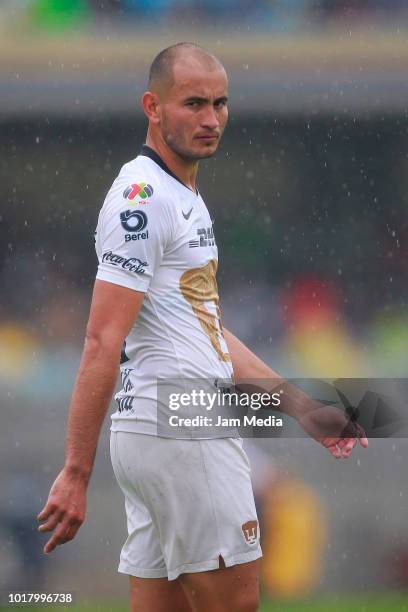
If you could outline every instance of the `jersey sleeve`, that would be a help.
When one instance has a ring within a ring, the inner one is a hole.
[[[95,244],[99,263],[96,278],[139,291],[146,292],[154,276],[155,272],[160,265],[167,245],[171,237],[171,221],[170,216],[167,212],[166,202],[157,194],[152,193],[154,188],[147,189],[150,185],[143,183],[139,183],[147,186],[143,192],[152,194],[143,200],[137,198],[129,199],[126,195],[132,187],[139,187],[138,182],[129,186],[120,180],[118,184],[114,184],[107,197],[99,217]]]

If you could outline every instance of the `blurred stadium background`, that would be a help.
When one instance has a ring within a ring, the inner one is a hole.
[[[220,256],[219,281],[224,323],[273,367],[287,376],[344,377],[406,377],[408,358],[407,267],[408,148],[407,111],[408,89],[408,3],[402,0],[22,0],[0,0],[0,166],[2,193],[0,212],[0,384],[2,410],[0,480],[0,589],[71,591],[92,609],[125,610],[128,581],[115,570],[126,527],[121,496],[111,471],[108,450],[108,421],[103,432],[91,487],[88,518],[76,540],[44,559],[34,519],[46,499],[49,485],[62,463],[67,404],[79,361],[96,262],[92,240],[99,208],[120,166],[137,154],[147,128],[138,101],[144,89],[149,62],[160,49],[179,40],[195,41],[221,57],[230,75],[230,123],[217,158],[202,163],[199,186],[214,218]],[[263,520],[265,610],[408,610],[408,509],[405,471],[408,454],[406,439],[372,439],[369,451],[357,450],[349,461],[337,462],[310,440],[262,440],[250,446],[256,492]]]

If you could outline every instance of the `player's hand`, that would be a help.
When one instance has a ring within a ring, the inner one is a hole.
[[[41,532],[54,532],[50,539],[46,543],[43,550],[45,554],[52,552],[58,545],[66,543],[74,538],[79,528],[84,521],[86,512],[86,491],[87,485],[85,481],[77,476],[70,475],[67,470],[63,469],[57,477],[50,490],[47,502],[42,511],[38,514],[37,519],[41,524],[37,530]]]
[[[358,440],[363,448],[368,448],[368,440],[363,428],[357,422],[353,420],[344,412],[334,406],[323,406],[305,413],[298,421],[305,431],[313,438],[324,446],[336,458],[345,458],[349,457]]]

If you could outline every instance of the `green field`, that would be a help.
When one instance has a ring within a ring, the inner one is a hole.
[[[408,595],[397,594],[393,595],[386,595],[382,594],[376,595],[371,594],[370,596],[336,597],[314,599],[306,602],[295,602],[289,603],[263,600],[259,612],[404,612],[408,612]],[[128,602],[115,602],[107,603],[84,602],[70,606],[33,606],[29,609],[44,612],[56,612],[64,610],[71,612],[129,612]],[[1,608],[5,610],[19,612],[29,606]]]
[[[291,603],[275,602],[264,602],[260,609],[261,612],[401,612],[403,611],[408,612],[408,595],[390,595],[343,597],[314,599],[307,602],[295,602]]]

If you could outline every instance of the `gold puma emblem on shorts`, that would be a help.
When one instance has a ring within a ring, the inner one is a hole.
[[[250,520],[243,524],[242,527],[243,534],[247,543],[252,546],[252,545],[256,544],[258,537],[258,522],[255,520]]]

